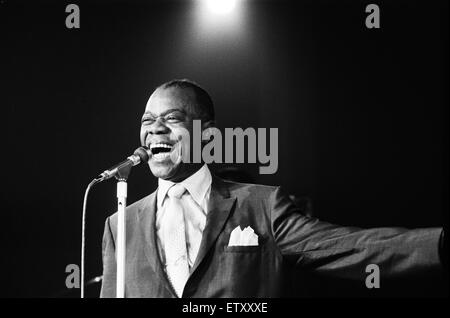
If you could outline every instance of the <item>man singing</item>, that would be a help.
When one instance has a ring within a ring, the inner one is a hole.
[[[205,163],[191,163],[181,159],[192,135],[194,120],[201,120],[203,130],[214,126],[214,108],[209,94],[197,84],[188,80],[173,80],[158,87],[149,98],[142,120],[140,137],[142,144],[152,150],[149,165],[152,173],[158,180],[158,187],[155,192],[127,207],[125,297],[278,297],[289,296],[288,283],[291,269],[305,269],[338,277],[365,281],[365,267],[370,264],[378,264],[382,277],[395,277],[429,271],[442,271],[443,230],[439,228],[414,229],[390,228],[363,229],[333,225],[304,215],[280,187],[238,183],[223,180],[213,175]],[[101,297],[116,297],[116,276],[115,246],[117,227],[117,214],[106,219],[103,241],[103,277]]]

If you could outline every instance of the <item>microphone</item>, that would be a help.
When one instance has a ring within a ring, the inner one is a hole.
[[[151,155],[151,150],[145,147],[139,147],[134,151],[133,155],[130,156],[125,160],[105,171],[98,176],[97,180],[100,182],[111,178],[115,176],[119,172],[123,169],[130,168],[143,162],[147,162]]]

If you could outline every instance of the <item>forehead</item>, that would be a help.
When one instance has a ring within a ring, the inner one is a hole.
[[[187,113],[191,113],[192,106],[195,105],[195,94],[191,89],[187,88],[180,88],[172,87],[167,89],[161,88],[156,89],[150,97],[146,105],[145,112],[151,113],[157,116],[161,114],[170,109],[178,109]]]

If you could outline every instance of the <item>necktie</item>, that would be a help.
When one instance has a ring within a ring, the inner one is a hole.
[[[175,184],[167,191],[168,199],[166,203],[167,220],[164,224],[163,228],[165,240],[164,245],[164,250],[166,258],[166,272],[171,283],[178,296],[181,298],[185,284],[189,276],[189,269],[186,244],[184,215],[184,211],[181,199],[186,190],[181,184]]]

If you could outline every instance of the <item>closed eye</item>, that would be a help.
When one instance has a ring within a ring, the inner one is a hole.
[[[156,120],[152,118],[142,118],[142,119],[141,123],[144,124],[150,124],[154,122]]]
[[[161,114],[161,116],[155,117],[152,115],[148,114],[144,114],[141,121],[142,125],[149,125],[155,122],[158,118],[162,118],[163,123],[177,123],[185,121],[185,119],[186,115],[182,112],[178,110],[170,110],[165,114]]]
[[[170,116],[166,118],[165,117],[165,121],[170,123],[174,123],[182,121],[182,119],[178,117],[174,116]]]

